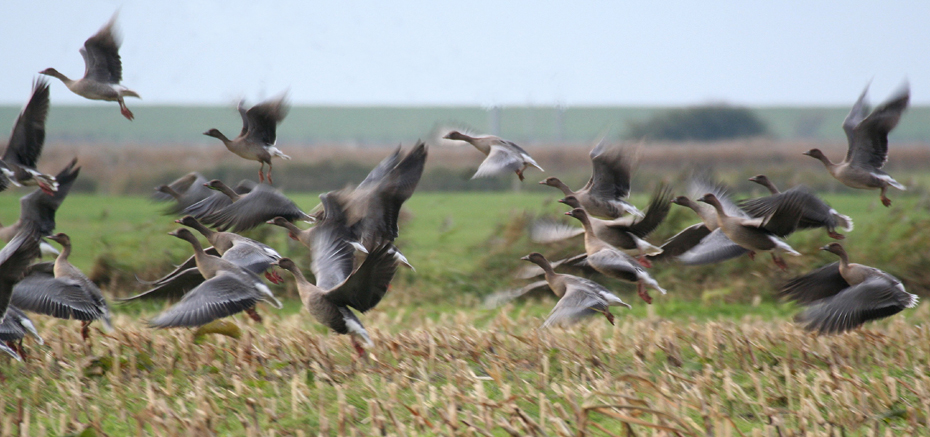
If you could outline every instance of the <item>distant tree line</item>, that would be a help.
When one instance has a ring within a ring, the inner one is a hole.
[[[724,104],[716,104],[666,110],[642,122],[633,122],[628,125],[627,137],[632,139],[641,138],[656,140],[679,141],[709,141],[762,136],[768,133],[767,125],[749,108],[732,106]]]

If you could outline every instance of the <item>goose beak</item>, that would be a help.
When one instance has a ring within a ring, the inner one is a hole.
[[[520,258],[522,260],[529,261],[529,255],[525,256],[524,256]]]
[[[570,211],[563,213],[568,216],[571,216],[572,214],[572,212]]]
[[[820,247],[819,250],[821,250],[825,251],[829,250],[829,246],[822,246],[824,247]]]

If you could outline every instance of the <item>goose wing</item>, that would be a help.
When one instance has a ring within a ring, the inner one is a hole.
[[[239,135],[240,137],[244,136],[248,133],[249,125],[249,120],[248,113],[244,106],[245,102],[244,99],[240,99],[237,104],[237,111],[241,117],[242,123],[242,128]]]
[[[689,251],[700,243],[702,239],[708,236],[711,232],[703,223],[697,223],[686,228],[670,238],[660,247],[664,251],[654,256],[648,256],[653,260],[669,260],[677,257]]]
[[[869,106],[866,98],[869,86],[866,86],[844,120],[842,126],[847,137],[849,144],[852,144],[855,136],[855,129],[864,118],[868,115]]]
[[[472,177],[472,179],[495,176],[507,172],[515,172],[523,167],[523,159],[519,154],[501,145],[491,145],[491,150],[486,158],[480,165],[476,172]]]
[[[558,301],[542,326],[546,328],[554,325],[568,325],[576,323],[588,317],[608,312],[611,302],[628,306],[607,289],[593,281],[568,275],[566,279],[566,292]]]
[[[234,243],[233,247],[226,251],[221,257],[244,269],[256,274],[261,274],[270,268],[275,261],[281,258],[274,250],[268,251],[268,247],[263,248],[257,244],[240,242]]]
[[[876,169],[881,169],[887,160],[888,148],[888,134],[898,123],[903,112],[908,107],[910,92],[906,83],[905,86],[886,102],[879,106],[870,114],[857,124],[853,131],[853,137],[849,144],[846,161],[857,167]]]
[[[250,141],[266,145],[273,145],[276,141],[276,127],[286,116],[289,110],[289,106],[286,100],[286,95],[283,95],[276,99],[267,101],[252,107],[245,113],[248,120],[247,134]]]
[[[496,308],[528,293],[539,288],[548,287],[548,282],[545,280],[539,280],[519,288],[495,292],[488,295],[483,298],[483,303],[484,307],[489,309]]]
[[[397,264],[390,250],[392,246],[390,243],[383,243],[369,254],[361,266],[343,282],[327,292],[325,296],[327,300],[339,306],[348,306],[364,313],[377,305],[386,293],[397,268]]]
[[[94,35],[86,40],[80,52],[85,62],[85,71],[84,78],[97,82],[111,84],[121,83],[122,75],[121,59],[119,53],[121,42],[115,29],[116,15],[114,15],[109,22],[105,25]]]
[[[801,276],[795,277],[784,284],[780,289],[778,294],[790,300],[796,301],[800,304],[808,304],[834,296],[850,286],[839,273],[839,262],[834,262],[826,265]]]
[[[328,290],[344,282],[352,274],[354,263],[354,249],[349,242],[354,238],[346,223],[345,213],[335,193],[324,193],[320,198],[324,208],[323,217],[315,227],[311,237],[311,250],[312,256],[311,269],[316,279],[316,286],[324,290]]]
[[[643,217],[628,227],[627,231],[640,238],[645,238],[655,230],[665,219],[670,211],[672,196],[671,190],[666,184],[661,184],[654,193],[647,209]]]
[[[568,239],[580,235],[584,235],[584,228],[572,226],[564,223],[546,219],[534,221],[530,231],[530,236],[531,240],[537,243],[551,243]]]
[[[40,255],[39,242],[39,235],[34,227],[28,226],[22,228],[0,252],[0,322],[9,306],[15,284],[22,280],[28,266],[32,259],[36,258]]]
[[[830,206],[804,186],[798,186],[784,192],[760,198],[744,200],[739,203],[740,207],[753,217],[763,217],[771,215],[785,202],[793,200],[800,202],[801,214],[797,227],[803,229],[837,225],[835,217]]]
[[[586,190],[597,198],[608,200],[627,198],[630,192],[633,169],[636,161],[635,150],[617,145],[611,145],[603,140],[590,152],[593,167],[592,175],[582,191]]]
[[[630,282],[636,282],[638,278],[638,274],[643,268],[630,256],[616,249],[604,249],[587,256],[586,263],[600,273]]]
[[[51,195],[46,194],[41,189],[37,189],[20,199],[21,206],[20,223],[29,223],[37,229],[40,235],[51,235],[57,225],[55,219],[57,210],[69,192],[80,172],[80,167],[75,168],[76,158],[72,162],[57,174],[58,190]]]
[[[848,288],[835,295],[816,302],[797,316],[796,320],[803,325],[806,330],[818,332],[824,334],[838,334],[855,328],[869,321],[888,317],[917,304],[917,296],[906,292],[899,283],[885,276],[874,276],[858,284]]]
[[[356,190],[362,190],[375,187],[380,182],[388,175],[388,173],[396,167],[400,161],[402,149],[399,145],[393,153],[383,159],[378,165],[373,168],[362,182],[357,185]]]
[[[11,300],[11,304],[21,309],[62,319],[95,320],[103,315],[98,303],[80,281],[56,278],[52,274],[42,271],[34,271],[14,286]]]
[[[213,214],[204,217],[204,221],[216,225],[220,231],[226,231],[230,229],[237,233],[251,229],[279,216],[291,221],[299,219],[306,219],[310,217],[304,212],[291,200],[278,190],[266,184],[259,184],[256,188],[230,205]]]
[[[678,261],[686,265],[700,265],[720,262],[740,256],[749,251],[730,240],[719,228],[706,235],[698,244],[677,257]]]
[[[204,278],[196,267],[191,267],[177,272],[155,283],[153,288],[136,295],[118,300],[125,302],[137,300],[159,300],[176,301],[180,299],[192,290],[204,282]]]
[[[398,220],[401,208],[404,202],[412,196],[421,177],[424,169],[427,156],[427,148],[423,142],[418,142],[414,147],[381,181],[376,188],[373,200],[377,206],[368,210],[369,216],[367,220],[373,221],[373,228],[377,230],[376,239],[392,241],[397,238],[399,233]],[[369,241],[373,238],[369,236],[363,240]]]
[[[269,300],[271,293],[261,282],[258,278],[242,270],[237,271],[223,270],[188,293],[176,304],[149,321],[149,325],[157,328],[201,326],[217,319],[229,316],[253,307],[261,300]],[[281,304],[271,296],[270,302],[279,309]],[[257,290],[264,286],[264,290]]]
[[[45,126],[50,104],[48,81],[41,79],[34,80],[31,97],[15,122],[7,148],[2,157],[2,161],[8,164],[13,164],[34,169],[43,150],[45,135]]]

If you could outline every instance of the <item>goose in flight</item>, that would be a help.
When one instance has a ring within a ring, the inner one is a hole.
[[[59,78],[73,93],[92,100],[115,101],[119,103],[121,114],[130,121],[134,119],[134,114],[125,106],[124,97],[130,97],[141,98],[136,92],[120,84],[122,77],[122,68],[119,50],[121,43],[121,39],[115,29],[116,13],[106,25],[105,25],[94,35],[86,40],[80,51],[85,63],[85,72],[83,78],[76,80],[70,79],[53,68],[45,69],[39,73]]]

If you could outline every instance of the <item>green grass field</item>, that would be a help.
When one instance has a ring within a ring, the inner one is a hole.
[[[628,284],[605,282],[634,308],[619,311],[615,328],[599,318],[569,330],[538,331],[555,298],[541,293],[494,310],[480,305],[481,296],[526,283],[511,277],[523,254],[537,250],[551,257],[580,252],[580,241],[546,247],[528,242],[524,229],[538,214],[556,216],[565,210],[554,193],[416,193],[406,205],[398,243],[418,271],[400,271],[382,305],[361,317],[376,343],[371,361],[357,361],[348,341],[314,322],[292,298],[280,312],[262,305],[263,326],[235,316],[242,333],[239,340],[212,334],[196,341],[190,330],[152,331],[143,322],[163,307],[158,304],[115,306],[117,331],[108,337],[95,330],[91,345],[81,345],[77,322],[34,316],[47,345],[25,342],[32,358],[23,364],[1,357],[0,435],[62,435],[88,429],[96,435],[215,433],[223,435],[551,435],[714,435],[864,432],[872,429],[897,435],[925,430],[930,416],[930,332],[926,328],[930,313],[926,305],[844,336],[819,338],[803,333],[789,321],[796,308],[776,302],[772,295],[777,282],[833,260],[815,249],[829,240],[823,231],[802,232],[788,239],[805,256],[789,260],[790,272],[778,272],[766,256],[703,267],[656,266],[652,272],[669,292],[647,307]],[[178,226],[159,212],[164,206],[140,197],[113,197],[73,194],[58,211],[58,230],[72,235],[75,265],[102,278],[107,295],[125,295],[138,290],[133,275],[153,279],[190,254],[189,245],[165,234]],[[878,206],[875,193],[824,196],[834,208],[854,218],[857,227],[844,242],[854,260],[879,267],[903,279],[910,292],[926,294],[930,273],[926,232],[930,216],[921,198],[894,193],[894,208]],[[250,232],[308,267],[305,250],[271,226]],[[698,219],[678,206],[656,234],[656,242]],[[0,194],[0,219],[6,225],[16,219],[20,192]],[[316,195],[297,194],[291,197],[306,210],[316,205]],[[642,207],[648,199],[640,194],[632,200]],[[293,295],[291,280],[289,286],[275,291]]]

